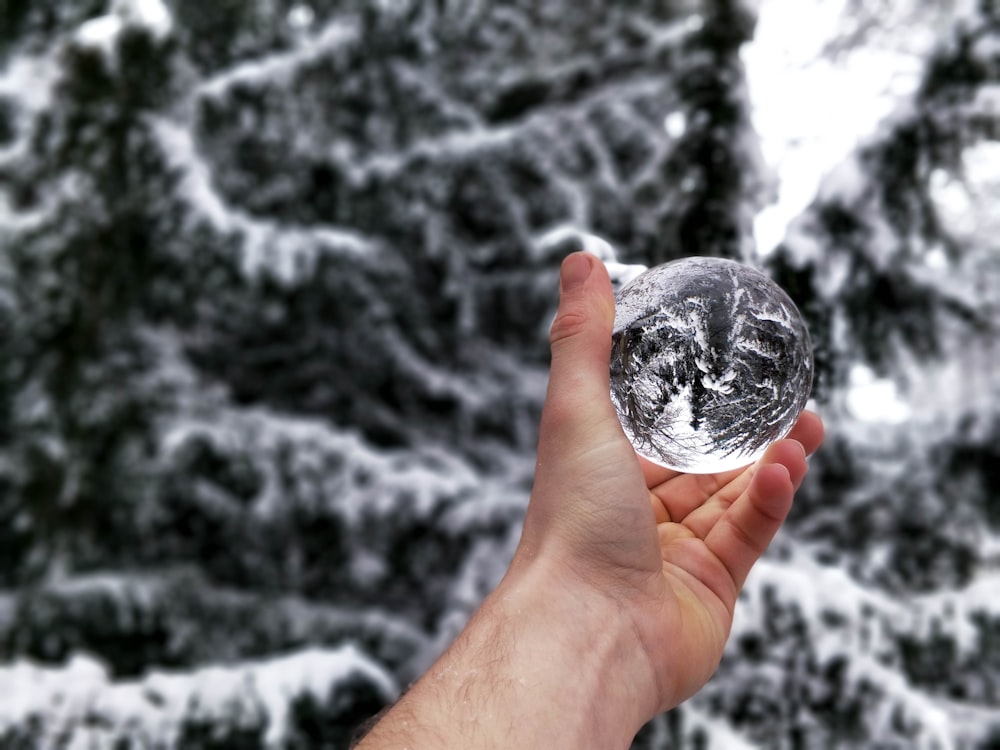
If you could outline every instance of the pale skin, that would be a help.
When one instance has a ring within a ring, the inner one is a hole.
[[[535,480],[520,543],[506,575],[453,644],[356,746],[362,750],[516,748],[627,748],[643,723],[695,694],[717,669],[729,633],[737,598],[747,576],[783,522],[807,469],[806,457],[819,447],[824,432],[818,415],[805,411],[788,437],[772,445],[761,460],[751,467],[713,475],[681,474],[639,459],[622,432],[609,397],[609,358],[615,302],[607,272],[597,258],[578,252],[565,259],[561,270],[559,308],[551,329],[552,365],[541,423]]]

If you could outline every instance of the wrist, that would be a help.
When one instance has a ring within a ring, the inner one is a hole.
[[[642,725],[658,711],[659,695],[653,671],[630,617],[613,597],[581,583],[580,579],[547,560],[536,558],[525,564],[515,563],[507,577],[483,604],[471,626],[487,633],[492,629],[496,641],[509,644],[501,674],[506,673],[509,692],[525,703],[525,719],[531,719],[530,734],[526,731],[525,742],[534,737],[535,742],[516,746],[627,748]]]
[[[632,627],[611,598],[584,588],[537,558],[526,564],[516,563],[498,588],[489,596],[453,645],[398,703],[382,723],[359,745],[366,750],[394,747],[477,748],[627,748],[642,725],[657,712],[658,703],[652,670]]]

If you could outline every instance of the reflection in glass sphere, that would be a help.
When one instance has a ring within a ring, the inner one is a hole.
[[[808,331],[800,312],[785,292],[763,273],[730,260],[693,256],[646,270],[617,293],[611,362],[611,397],[625,432],[638,454],[664,467],[691,473],[712,473],[742,467],[759,459],[769,445],[787,435],[807,402],[811,389],[814,366]]]

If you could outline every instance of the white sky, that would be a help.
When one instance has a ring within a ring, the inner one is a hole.
[[[962,2],[929,4],[924,0],[892,0],[862,3],[870,7],[868,20],[847,11],[851,0],[761,0],[755,39],[743,48],[753,120],[761,141],[764,160],[776,177],[776,200],[756,217],[754,230],[759,252],[766,256],[783,240],[790,222],[813,202],[823,177],[839,165],[916,91],[925,55],[950,25],[944,21],[963,11]],[[895,424],[908,420],[912,410],[894,383],[859,365],[852,373],[846,404],[853,417],[864,421]],[[862,44],[843,44],[838,55],[828,53],[834,42],[847,40],[861,31],[865,32]]]
[[[919,52],[925,51],[933,39],[922,33],[924,24],[914,25],[900,33],[890,29],[878,30],[868,36],[865,43],[833,58],[823,52],[832,41],[849,33],[854,20],[845,10],[848,0],[762,0],[755,39],[742,49],[756,129],[761,136],[765,161],[778,175],[778,200],[759,215],[754,226],[759,250],[766,255],[782,241],[789,222],[812,202],[822,175],[843,160],[859,142],[873,134],[881,120],[891,113],[917,86],[922,63]],[[912,15],[907,8],[912,2],[895,0],[887,21]]]

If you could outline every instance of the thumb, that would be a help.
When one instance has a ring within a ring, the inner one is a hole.
[[[636,456],[620,425],[610,395],[610,353],[615,312],[613,291],[606,268],[595,256],[576,252],[565,259],[560,274],[560,303],[550,331],[551,361],[548,389],[541,419],[535,479],[522,537],[522,547],[530,557],[546,537],[570,542],[578,550],[600,551],[600,559],[615,567],[661,570],[662,566],[647,489]]]
[[[551,364],[548,389],[541,425],[543,436],[554,439],[553,431],[561,433],[560,443],[572,441],[585,446],[587,436],[606,428],[602,423],[609,423],[620,430],[609,395],[609,368],[612,331],[615,313],[613,292],[606,268],[595,256],[582,252],[569,255],[563,262],[560,275],[560,298],[558,310],[550,330]]]

